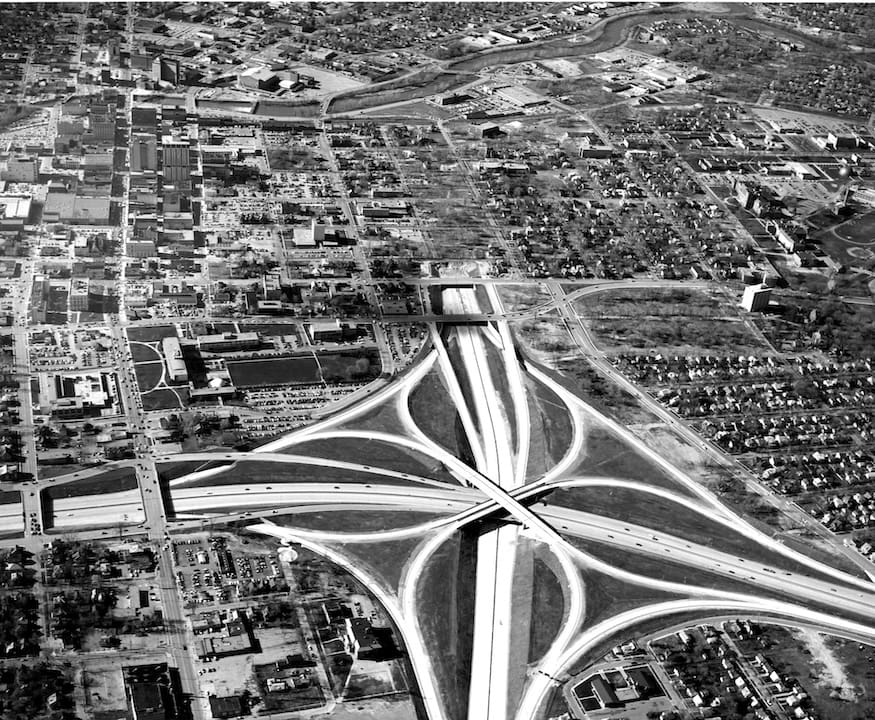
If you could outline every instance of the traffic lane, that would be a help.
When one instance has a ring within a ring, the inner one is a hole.
[[[583,513],[548,506],[543,513],[545,519],[551,520],[562,532],[651,555],[655,555],[698,569],[702,569],[744,581],[752,581],[776,591],[809,599],[832,607],[840,600],[855,612],[867,616],[875,617],[875,592],[866,593],[825,583],[811,577],[769,567],[761,563],[746,560],[684,541],[663,533]]]

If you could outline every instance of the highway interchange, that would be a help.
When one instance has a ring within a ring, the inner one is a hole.
[[[223,451],[156,456],[141,438],[134,467],[141,491],[67,499],[55,506],[55,518],[88,532],[116,525],[120,513],[142,511],[150,538],[160,550],[160,593],[171,628],[168,651],[181,672],[184,689],[197,696],[197,684],[168,540],[173,534],[233,520],[249,520],[250,530],[309,547],[342,566],[366,586],[384,606],[402,635],[425,709],[432,720],[448,718],[440,674],[441,650],[431,646],[421,621],[422,580],[437,551],[457,533],[491,519],[478,539],[472,673],[468,703],[470,720],[528,720],[535,717],[560,677],[595,645],[652,618],[686,612],[748,614],[800,622],[844,636],[875,641],[875,595],[870,580],[830,568],[784,546],[740,518],[702,486],[647,446],[626,428],[604,416],[518,353],[508,321],[553,312],[563,318],[584,354],[607,366],[573,311],[571,302],[602,288],[586,286],[567,294],[551,286],[552,299],[525,311],[505,312],[493,283],[485,285],[491,307],[484,311],[471,288],[445,289],[445,310],[465,322],[432,323],[430,343],[415,365],[337,413],[245,453]],[[523,674],[511,665],[512,646],[521,631],[512,623],[514,570],[523,539],[540,544],[557,558],[565,605],[564,620],[548,651]],[[560,488],[617,488],[677,505],[679,513],[694,513],[713,524],[713,543],[697,543],[675,528],[648,527],[543,501],[546,492]],[[587,432],[600,426],[672,479],[673,489],[621,477],[595,477],[576,470],[587,451]],[[416,424],[410,409],[418,386],[429,373],[438,373],[471,449],[472,463],[467,465]],[[365,457],[318,457],[295,449],[311,440],[361,441],[374,439],[444,465],[456,483],[380,467]],[[540,384],[560,400],[571,429],[563,455],[538,478],[530,475],[532,384]],[[670,594],[674,599],[647,603],[594,624],[588,623],[586,570],[597,571],[626,583]],[[398,523],[381,531],[294,528],[294,512],[353,510],[433,513],[427,521]],[[383,542],[415,537],[422,540],[406,560],[398,587],[392,587],[339,546]],[[145,421],[132,373],[121,372],[122,399],[135,427]],[[380,406],[392,408],[404,430],[391,432],[360,425],[360,419]],[[212,463],[174,479],[159,490],[157,469],[167,462]],[[759,550],[754,558],[720,549],[726,533],[738,533]],[[647,574],[626,570],[607,560],[617,553],[644,557]],[[247,461],[275,468],[276,481],[246,478]],[[308,479],[307,467],[328,466],[344,477],[340,482]],[[685,583],[659,576],[667,561],[690,572]],[[125,353],[123,330],[113,327],[117,353]],[[626,387],[630,384],[608,366],[602,369]],[[173,514],[167,518],[163,494],[168,494]],[[206,717],[207,708],[196,703],[195,717]],[[597,554],[584,550],[592,542],[605,549]],[[76,477],[61,477],[54,482],[75,482]],[[283,514],[283,525],[270,521]]]

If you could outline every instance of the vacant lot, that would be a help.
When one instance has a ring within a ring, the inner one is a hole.
[[[668,350],[725,350],[730,347],[733,352],[760,352],[766,349],[760,339],[745,325],[736,307],[721,295],[694,290],[678,289],[641,289],[634,290],[610,291],[576,301],[574,305],[576,311],[593,334],[596,344],[604,350],[642,349],[653,350],[664,348]]]
[[[367,467],[394,471],[456,484],[456,480],[441,463],[423,454],[401,446],[377,440],[357,438],[333,438],[321,440],[311,440],[290,446],[285,452],[289,454],[310,456],[363,464]],[[372,475],[371,482],[379,478]]]
[[[811,698],[814,710],[819,716],[833,720],[865,720],[871,716],[871,699],[875,693],[875,673],[872,659],[875,654],[875,647],[815,633],[764,624],[764,631],[754,647],[752,641],[747,643],[751,653],[762,653],[774,666],[779,673],[797,678]]]

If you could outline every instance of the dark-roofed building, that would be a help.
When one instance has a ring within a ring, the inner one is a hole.
[[[381,650],[382,646],[379,639],[373,632],[371,623],[366,618],[346,618],[345,621],[346,632],[344,640],[350,653],[366,653]]]
[[[592,681],[592,687],[595,697],[603,708],[611,707],[615,707],[621,704],[613,688],[602,676],[598,675]]]
[[[211,695],[209,698],[211,713],[214,718],[220,719],[244,716],[245,713],[243,700],[242,696],[236,695],[224,697],[218,697]]]

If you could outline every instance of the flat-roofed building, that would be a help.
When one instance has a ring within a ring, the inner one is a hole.
[[[24,156],[13,156],[8,159],[6,169],[0,173],[0,179],[6,180],[12,182],[35,183],[39,180],[39,174],[40,162],[38,157]]]
[[[179,185],[181,183],[188,183],[190,176],[189,154],[190,150],[189,141],[166,136],[162,140],[162,164],[165,184]]]
[[[27,222],[30,213],[31,205],[31,197],[27,195],[0,195],[0,228],[5,229],[21,229]]]
[[[526,88],[518,86],[507,86],[503,87],[495,88],[494,94],[511,103],[519,107],[532,107],[546,103],[546,98]]]
[[[262,339],[260,334],[256,332],[244,332],[242,333],[224,333],[212,335],[205,335],[198,337],[198,345],[200,350],[207,352],[221,353],[224,352],[233,352],[252,349],[258,349],[261,345]]]
[[[146,133],[136,133],[131,137],[130,154],[130,167],[132,172],[152,171],[156,171],[158,166],[157,149],[157,137]]]
[[[181,347],[178,337],[167,337],[162,340],[162,349],[170,378],[174,382],[184,382],[188,381],[188,374]]]
[[[279,87],[280,79],[278,75],[265,68],[251,68],[240,74],[239,79],[240,85],[244,88],[272,92],[276,91]]]
[[[749,312],[760,312],[768,308],[770,301],[771,289],[763,285],[750,285],[745,288],[742,300],[742,307]]]
[[[69,221],[75,224],[102,225],[108,225],[110,220],[110,215],[111,201],[109,197],[85,197],[77,196],[74,201],[73,208],[73,214]]]

